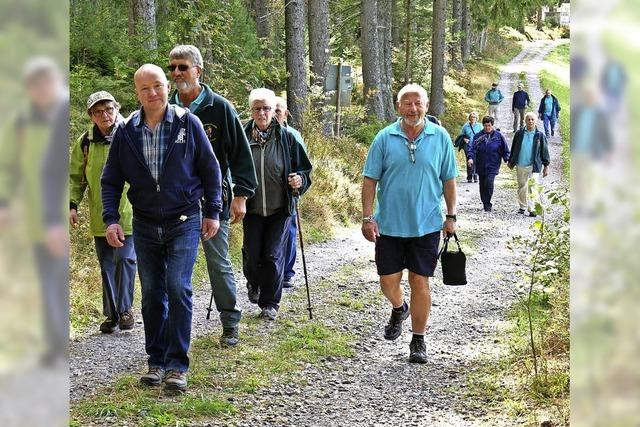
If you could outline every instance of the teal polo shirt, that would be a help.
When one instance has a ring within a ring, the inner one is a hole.
[[[525,129],[518,157],[517,165],[525,167],[533,165],[533,150],[534,138],[536,130],[530,131]]]
[[[553,110],[553,98],[550,96],[546,96],[544,100],[544,114],[548,115],[552,114]]]
[[[187,108],[194,114],[197,112],[200,106],[206,95],[206,90],[205,92],[204,87],[201,87],[201,90],[198,96],[191,103]],[[177,105],[178,105],[182,107],[185,107],[180,99],[179,95],[178,93],[176,97]]]
[[[443,221],[442,207],[443,183],[448,180],[453,179],[458,175],[458,171],[451,138],[444,128],[425,120],[425,128],[415,141],[415,163],[411,162],[408,138],[402,130],[399,120],[379,131],[369,150],[362,175],[377,181],[377,203],[374,215],[381,234],[398,237],[419,237],[442,229]]]

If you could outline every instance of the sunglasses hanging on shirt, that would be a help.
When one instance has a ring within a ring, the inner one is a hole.
[[[415,155],[415,151],[417,147],[414,142],[408,142],[406,145],[409,152],[410,162],[411,160],[412,164],[415,164],[416,160]]]

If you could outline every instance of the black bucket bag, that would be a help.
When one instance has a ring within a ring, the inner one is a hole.
[[[442,266],[443,282],[446,285],[454,286],[465,285],[467,284],[466,273],[466,255],[462,252],[457,235],[454,233],[451,235],[447,235],[444,239],[442,248],[438,255]],[[458,248],[457,252],[448,252],[448,246],[451,236],[454,237]]]

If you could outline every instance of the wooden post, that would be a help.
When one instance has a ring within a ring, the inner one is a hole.
[[[341,88],[342,66],[342,62],[341,59],[338,63],[337,81],[336,108],[336,137],[340,137],[340,126],[341,104]]]

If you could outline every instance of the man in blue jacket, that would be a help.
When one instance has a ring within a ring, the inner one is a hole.
[[[530,100],[529,96],[527,92],[523,90],[523,85],[520,81],[517,86],[518,90],[514,93],[512,103],[512,111],[514,115],[513,130],[514,133],[520,129],[524,127],[525,111],[528,105],[530,105]]]
[[[516,167],[519,207],[518,214],[525,214],[528,210],[528,214],[531,218],[536,216],[535,210],[531,199],[532,187],[528,185],[531,177],[538,183],[541,170],[542,168],[542,176],[546,177],[548,173],[548,166],[550,162],[547,140],[543,133],[536,128],[536,124],[537,118],[535,112],[528,112],[525,117],[526,124],[526,128],[518,130],[515,134],[512,143],[508,165],[512,169]]]
[[[495,177],[499,172],[501,161],[508,162],[510,151],[504,137],[499,131],[494,129],[494,119],[490,116],[485,116],[482,121],[483,127],[483,132],[476,135],[470,147],[468,154],[468,166],[476,165],[476,171],[479,177],[479,185],[480,195],[484,211],[487,212],[492,212],[492,205],[491,201],[494,189],[494,183]]]
[[[539,118],[542,119],[546,137],[554,136],[554,131],[556,122],[558,119],[561,108],[558,99],[552,93],[550,89],[547,89],[542,99],[541,99],[538,111]]]
[[[125,181],[130,185],[127,195],[133,207],[133,237],[137,255],[142,294],[142,313],[145,330],[145,344],[149,370],[140,380],[144,385],[155,386],[165,382],[165,389],[183,392],[187,387],[186,372],[189,366],[188,350],[190,343],[192,312],[192,295],[191,278],[200,236],[204,241],[214,237],[219,227],[219,216],[222,209],[220,168],[200,120],[186,109],[168,104],[169,83],[162,69],[154,64],[144,64],[134,74],[136,95],[142,107],[118,126],[101,179],[104,223],[108,225],[105,237],[112,247],[123,247],[124,232],[119,223],[118,208]]]
[[[222,345],[233,346],[239,342],[239,323],[241,319],[241,311],[237,305],[237,288],[229,253],[229,241],[230,223],[237,223],[242,221],[246,213],[246,201],[253,196],[257,183],[252,155],[241,123],[233,106],[223,97],[216,93],[207,85],[200,81],[204,66],[200,50],[192,45],[177,45],[169,53],[169,72],[176,89],[168,102],[187,108],[201,120],[210,143],[219,162],[222,176],[222,196],[223,208],[220,218],[220,229],[214,237],[202,242],[213,296],[223,329],[220,341]]]

